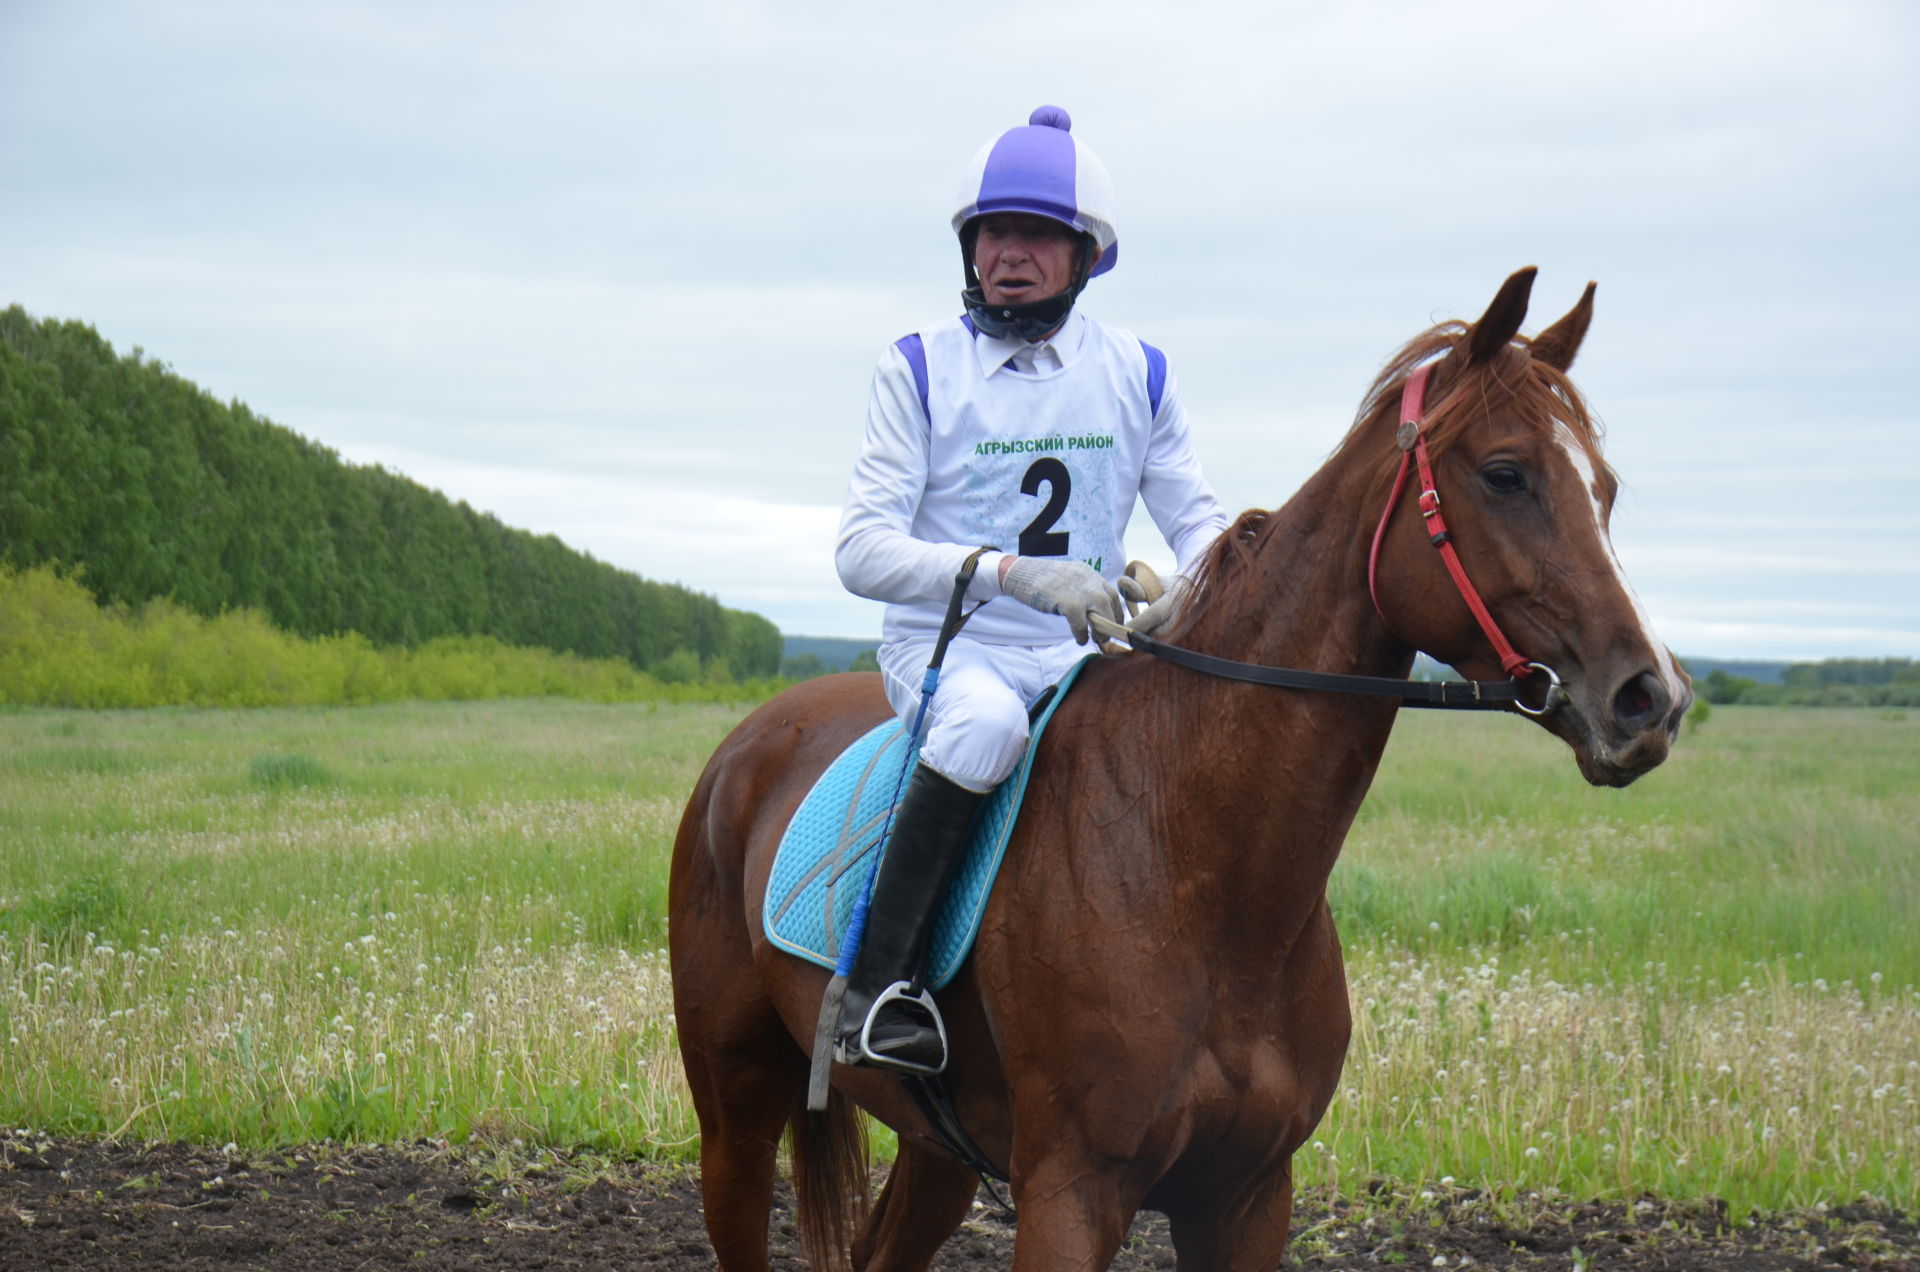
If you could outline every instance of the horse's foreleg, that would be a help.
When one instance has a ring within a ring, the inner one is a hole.
[[[1207,1195],[1201,1204],[1168,1212],[1170,1232],[1177,1255],[1177,1272],[1269,1272],[1280,1263],[1288,1235],[1292,1206],[1291,1164],[1277,1173],[1250,1171],[1240,1187],[1227,1187]]]
[[[1109,1267],[1129,1228],[1137,1203],[1121,1198],[1119,1179],[1090,1165],[1059,1156],[1024,1172],[1016,1167],[1014,1199],[1019,1218],[1011,1272],[1092,1272]]]
[[[934,1254],[966,1217],[978,1188],[978,1175],[944,1154],[902,1140],[895,1162],[868,1223],[853,1247],[853,1267],[860,1272],[923,1272],[930,1267]]]

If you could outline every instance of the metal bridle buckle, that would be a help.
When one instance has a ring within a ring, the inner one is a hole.
[[[1537,662],[1528,662],[1527,667],[1532,670],[1544,673],[1547,679],[1547,687],[1542,704],[1536,708],[1530,706],[1516,694],[1514,705],[1519,712],[1535,719],[1548,715],[1563,703],[1569,700],[1561,679],[1551,667]]]

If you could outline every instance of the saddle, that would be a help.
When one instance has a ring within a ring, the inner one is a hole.
[[[831,970],[836,964],[855,905],[862,894],[902,779],[918,757],[900,721],[891,718],[856,740],[819,777],[791,819],[777,850],[761,915],[769,942],[788,953]],[[1046,725],[1087,662],[1083,658],[1035,705],[1027,746],[1012,773],[985,803],[936,925],[925,969],[925,984],[936,990],[951,982],[971,950],[1022,802],[1031,768]]]

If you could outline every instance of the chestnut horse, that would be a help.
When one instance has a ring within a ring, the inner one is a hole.
[[[1108,1267],[1139,1208],[1166,1214],[1181,1269],[1273,1269],[1283,1254],[1292,1203],[1291,1161],[1335,1093],[1351,1031],[1346,979],[1325,885],[1396,719],[1395,702],[1215,680],[1138,653],[1099,656],[1057,712],[1035,762],[1025,804],[970,960],[941,997],[953,1048],[947,1076],[961,1123],[1009,1181],[1018,1216],[1015,1272]],[[1457,550],[1493,617],[1525,657],[1558,670],[1567,698],[1539,721],[1568,744],[1590,783],[1623,786],[1665,759],[1692,693],[1625,583],[1607,535],[1616,479],[1598,455],[1596,428],[1565,374],[1591,318],[1592,285],[1571,313],[1533,340],[1518,339],[1534,271],[1513,275],[1477,324],[1443,323],[1411,341],[1382,372],[1340,448],[1282,509],[1244,514],[1210,551],[1172,641],[1222,657],[1297,668],[1404,678],[1418,649],[1477,679],[1499,678],[1501,665],[1436,555],[1410,497],[1387,520],[1369,597],[1369,552],[1393,476],[1401,385],[1417,365],[1432,364],[1427,440]],[[969,1211],[978,1178],[942,1148],[894,1074],[836,1066],[826,1112],[805,1111],[809,1049],[829,973],[773,949],[759,922],[772,856],[787,822],[819,773],[844,747],[890,714],[874,674],[809,680],[757,708],[721,744],[698,783],[678,832],[670,888],[670,942],[680,1046],[700,1125],[704,1216],[722,1270],[766,1270],[767,1233],[780,1139],[790,1127],[801,1234],[815,1268],[923,1269]],[[899,1132],[899,1154],[877,1202],[869,1202],[857,1105]]]

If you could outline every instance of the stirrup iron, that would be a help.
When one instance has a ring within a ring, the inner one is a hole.
[[[900,980],[892,983],[876,997],[861,1025],[857,1041],[857,1051],[844,1040],[835,1045],[834,1060],[845,1065],[863,1065],[923,1076],[936,1076],[944,1071],[948,1054],[948,1038],[943,1019],[930,992],[924,988],[916,991],[910,981]],[[931,1021],[940,1043],[941,1059],[939,1066],[926,1066],[872,1051],[870,1044],[874,1023],[882,1007],[892,1002],[902,1002],[924,1013]]]

